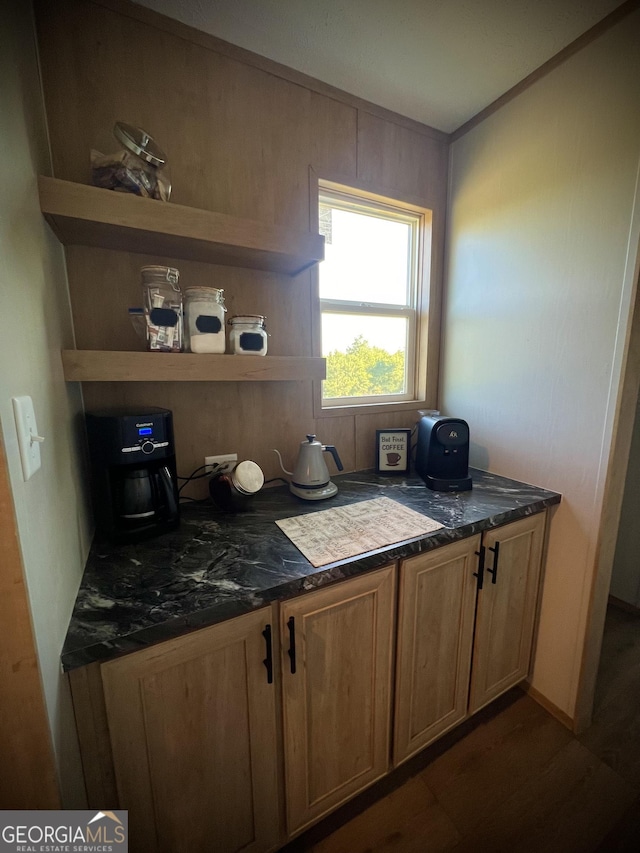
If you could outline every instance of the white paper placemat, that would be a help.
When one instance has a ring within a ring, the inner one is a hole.
[[[383,497],[284,519],[275,522],[315,568],[420,536],[444,527],[441,523],[408,508],[391,499]]]

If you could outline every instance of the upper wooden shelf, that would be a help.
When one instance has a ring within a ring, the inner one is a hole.
[[[269,356],[221,355],[207,354],[79,350],[62,350],[62,357],[65,380],[91,382],[114,381],[278,381],[324,379],[326,375],[326,363],[324,358]]]
[[[281,273],[293,276],[324,258],[324,237],[318,235],[231,216],[48,177],[39,176],[39,187],[41,210],[61,242],[66,245],[76,244],[249,268]]]

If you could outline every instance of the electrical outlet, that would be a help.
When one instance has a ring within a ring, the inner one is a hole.
[[[204,460],[205,470],[206,473],[217,474],[225,473],[231,471],[237,463],[238,458],[237,453],[231,453],[229,454],[206,456]]]

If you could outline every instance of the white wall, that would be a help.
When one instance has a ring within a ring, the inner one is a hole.
[[[77,386],[66,386],[61,373],[60,350],[73,345],[63,250],[38,211],[37,173],[50,171],[30,5],[20,0],[0,3],[0,259],[0,304],[3,310],[0,369],[0,417],[7,455],[45,696],[62,786],[63,803],[82,806],[84,796],[81,782],[77,744],[66,682],[60,674],[59,656],[90,542],[86,496],[81,485],[85,480],[78,454],[77,434],[81,419],[81,397]],[[47,438],[42,447],[42,468],[29,482],[23,482],[10,397],[24,394],[33,398],[39,431]]]
[[[611,413],[619,378],[619,312],[625,325],[628,310],[629,278],[626,266],[640,148],[640,12],[635,12],[454,143],[451,150],[449,251],[441,410],[470,421],[473,465],[559,491],[564,497],[552,523],[533,686],[565,713],[573,716],[601,509],[603,476],[610,444]]]

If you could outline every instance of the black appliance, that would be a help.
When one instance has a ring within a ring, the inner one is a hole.
[[[93,506],[98,530],[116,542],[128,542],[159,534],[176,527],[179,522],[179,509],[172,415],[169,410],[155,407],[134,409],[116,409],[87,412],[86,420],[91,467]]]
[[[428,488],[439,491],[463,491],[472,489],[472,480],[468,473],[469,443],[469,427],[465,421],[457,418],[442,417],[437,413],[422,416],[418,424],[418,432],[415,467]]]

